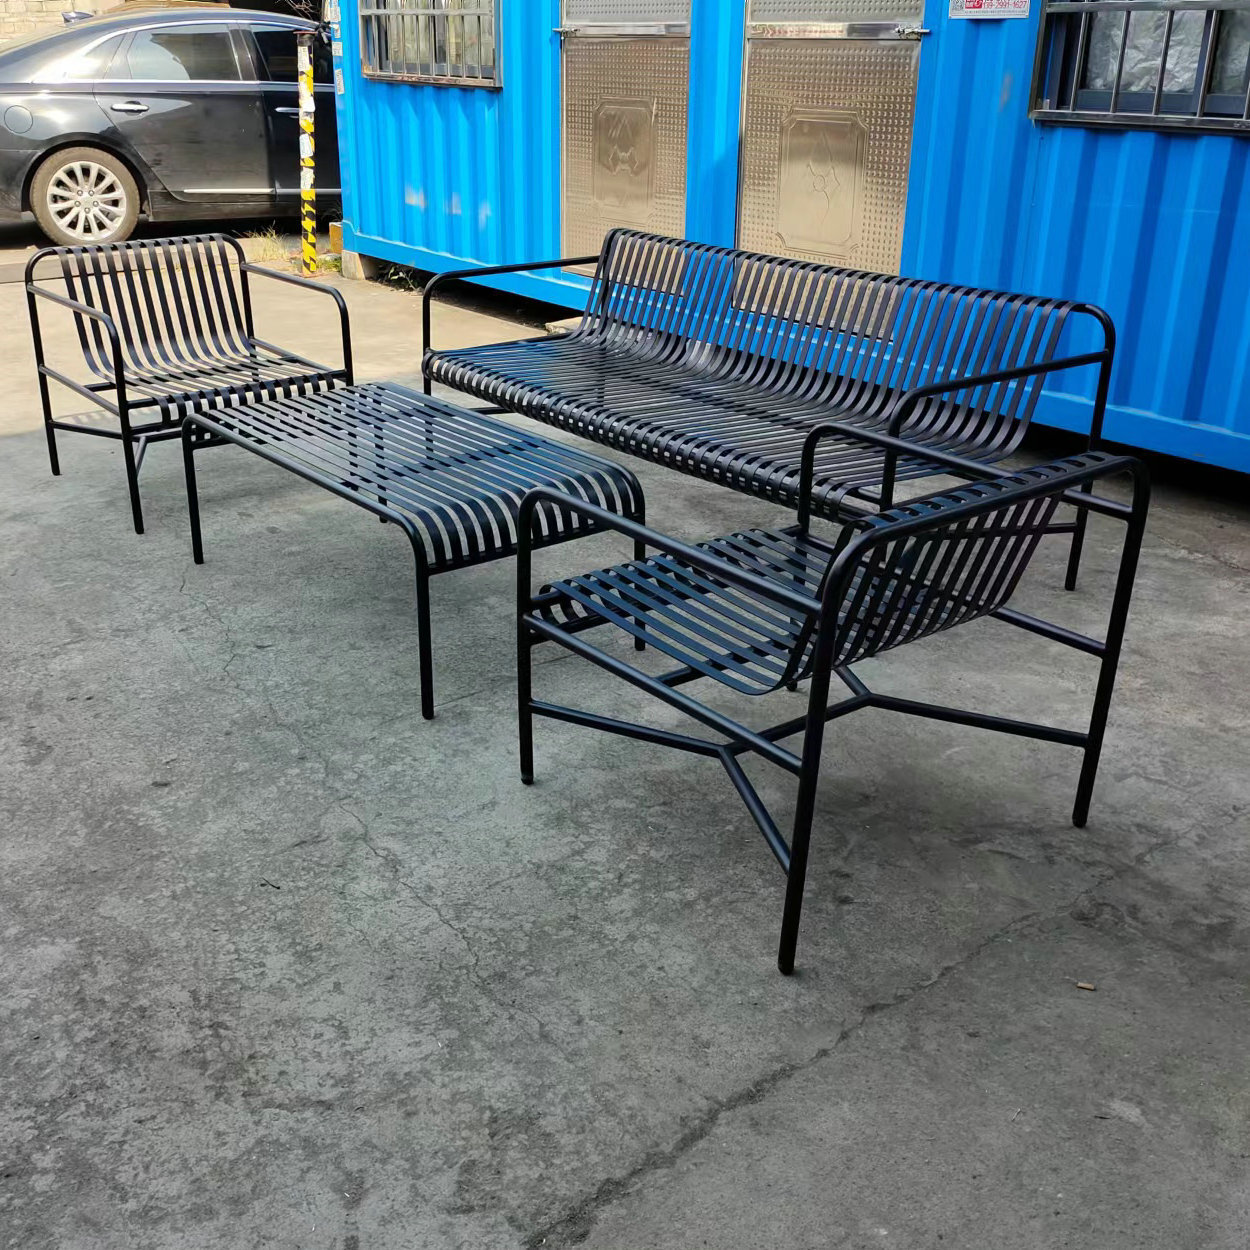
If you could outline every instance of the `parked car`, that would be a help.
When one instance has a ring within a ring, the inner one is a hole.
[[[131,233],[141,213],[154,221],[282,215],[299,211],[299,128],[296,74],[296,31],[315,28],[312,22],[270,13],[208,7],[135,10],[74,23],[63,30],[0,47],[0,220],[14,220],[30,210],[45,233],[57,243],[121,241]],[[319,39],[315,57],[318,196],[339,197],[339,179],[333,72],[329,48]]]

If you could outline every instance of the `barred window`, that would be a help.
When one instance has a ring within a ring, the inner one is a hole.
[[[500,87],[496,46],[497,0],[430,0],[424,4],[406,0],[363,0],[360,10],[362,71],[369,78],[449,85]]]
[[[1250,131],[1250,0],[1044,0],[1031,115],[1041,120],[1170,129]]]

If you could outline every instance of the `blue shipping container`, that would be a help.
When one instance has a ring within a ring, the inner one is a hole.
[[[909,275],[1074,298],[1104,305],[1117,324],[1118,346],[1104,433],[1113,440],[1250,472],[1250,308],[1244,240],[1250,236],[1249,140],[1236,134],[1191,134],[1036,123],[1028,117],[1030,80],[1038,34],[1038,0],[1028,20],[960,20],[930,10],[920,51],[899,271]],[[498,44],[501,90],[364,78],[358,0],[341,0],[336,33],[345,248],[431,271],[561,256],[561,8],[559,0],[499,0]],[[693,0],[689,24],[689,76],[686,103],[685,234],[709,242],[732,244],[737,240],[745,25],[743,0]],[[517,294],[578,307],[588,284],[580,275],[553,271],[493,278],[493,285]],[[1046,392],[1036,419],[1069,430],[1089,428],[1093,380]]]

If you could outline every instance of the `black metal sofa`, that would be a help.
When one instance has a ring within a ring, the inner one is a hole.
[[[811,507],[828,517],[892,506],[898,482],[941,473],[929,450],[992,464],[1017,449],[1037,405],[1044,381],[1063,371],[1096,370],[1089,445],[1098,445],[1114,350],[1114,327],[1104,311],[1087,304],[841,269],[617,229],[607,235],[600,255],[452,272],[435,276],[424,289],[425,387],[438,382],[604,444],[790,507],[797,507],[805,451],[812,459]],[[431,298],[449,280],[591,263],[597,266],[584,315],[573,333],[443,352],[431,345]],[[1074,584],[1085,515],[1079,509],[1075,520],[1053,526],[1075,530],[1068,582]],[[900,452],[858,437],[862,428],[902,439],[911,445]],[[812,445],[813,427],[832,421],[842,424]]]

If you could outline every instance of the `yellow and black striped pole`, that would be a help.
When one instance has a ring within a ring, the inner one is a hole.
[[[313,56],[314,40],[319,37],[317,31],[301,31],[298,35],[298,95],[300,134],[299,138],[302,248],[302,269],[305,276],[317,273],[316,205],[315,180],[315,97],[313,79]]]

